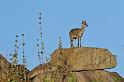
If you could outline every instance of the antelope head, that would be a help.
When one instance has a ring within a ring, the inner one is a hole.
[[[82,20],[82,27],[86,28],[87,26],[88,28],[88,23],[87,25],[86,20]]]

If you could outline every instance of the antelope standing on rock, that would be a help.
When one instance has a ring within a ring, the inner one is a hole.
[[[78,47],[81,47],[81,38],[84,32],[86,27],[88,26],[85,20],[83,20],[82,23],[81,28],[77,28],[71,29],[71,31],[69,33],[70,39],[71,47],[74,47],[73,42],[73,40],[76,40],[77,38],[78,42]]]

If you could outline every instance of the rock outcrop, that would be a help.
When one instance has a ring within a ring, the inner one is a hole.
[[[100,48],[92,48],[86,47],[84,48],[77,48],[59,49],[55,50],[52,55],[50,62],[44,65],[40,65],[33,69],[28,75],[29,78],[31,82],[66,82],[124,82],[124,80],[118,73],[114,72],[109,72],[104,69],[110,69],[116,67],[117,64],[116,59],[114,55],[112,55],[112,53],[106,49]]]
[[[61,50],[59,49],[54,52],[53,53],[51,59],[51,63],[55,65],[58,64],[63,64],[60,62],[64,60],[62,59],[66,59],[68,63],[69,62],[72,66],[72,71],[88,70],[104,69],[112,68],[116,66],[117,64],[116,59],[112,53],[106,49],[100,48],[95,48],[86,47],[82,48],[73,48],[61,49]]]
[[[96,48],[85,47],[81,48],[74,48],[58,49],[53,52],[50,62],[46,63],[47,64],[40,65],[35,68],[30,72],[26,69],[26,75],[28,72],[27,79],[29,79],[28,82],[124,82],[124,80],[118,73],[114,72],[110,72],[106,71],[106,69],[110,69],[116,67],[117,63],[116,58],[109,50],[101,48]],[[12,66],[1,54],[0,57],[0,82],[7,82],[7,79],[13,75],[9,72],[12,70],[11,67]],[[17,65],[18,70],[20,74],[23,72],[24,67],[21,65]],[[23,82],[23,79],[22,81],[20,76],[18,80],[19,82]],[[19,75],[21,76],[23,75]]]

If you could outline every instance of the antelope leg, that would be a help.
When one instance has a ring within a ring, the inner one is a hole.
[[[80,39],[80,48],[81,46],[81,37]]]
[[[78,48],[79,46],[79,37],[78,39]]]
[[[73,47],[73,40],[71,38],[70,44],[71,42],[71,47]]]

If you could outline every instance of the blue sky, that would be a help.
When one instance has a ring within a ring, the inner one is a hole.
[[[87,26],[82,42],[83,46],[90,47],[108,48],[114,55],[117,55],[117,60],[118,64],[117,67],[108,71],[115,71],[119,73],[120,75],[124,76],[124,66],[123,62],[124,54],[124,36],[123,38],[124,32],[124,10],[123,12],[124,4],[124,0],[72,0],[0,0],[0,53],[4,54],[7,58],[9,53],[12,53],[14,49],[14,45],[15,35],[19,34],[20,37],[23,32],[25,35],[26,44],[26,48],[27,64],[29,69],[31,69],[38,65],[38,59],[36,55],[36,40],[38,37],[38,28],[39,30],[38,21],[38,15],[39,11],[42,11],[43,15],[42,14],[43,20],[42,28],[43,32],[43,39],[45,43],[45,53],[48,54],[52,53],[57,47],[58,43],[58,37],[61,36],[63,44],[63,47],[66,48],[70,47],[68,32],[73,28],[78,27],[80,27],[82,19],[86,19],[89,26],[88,28]],[[20,51],[19,59],[21,59],[21,53]],[[20,39],[21,41],[21,36]]]

